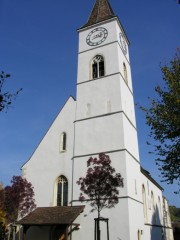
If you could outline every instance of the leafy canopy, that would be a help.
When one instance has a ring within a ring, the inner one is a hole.
[[[81,192],[79,198],[82,202],[84,200],[89,202],[92,208],[92,211],[97,210],[98,210],[98,217],[100,212],[103,208],[111,208],[115,206],[118,202],[119,187],[123,187],[123,178],[122,178],[120,173],[116,173],[114,168],[111,165],[111,161],[108,155],[107,156],[103,153],[99,154],[99,159],[90,157],[88,161],[87,162],[87,168],[88,166],[87,172],[85,177],[80,177],[77,183],[80,187]],[[84,195],[88,196],[87,200]]]
[[[174,206],[169,206],[171,218],[172,223],[173,222],[180,222],[180,208],[178,208]]]
[[[150,99],[150,108],[142,108],[146,114],[146,122],[150,127],[150,136],[157,142],[153,145],[154,149],[153,153],[157,156],[156,159],[156,163],[158,166],[161,173],[163,180],[161,181],[165,181],[169,184],[173,184],[175,180],[180,185],[180,49],[178,49],[176,55],[172,61],[167,65],[161,67],[163,78],[164,86],[158,86],[154,89],[157,95],[157,99]]]

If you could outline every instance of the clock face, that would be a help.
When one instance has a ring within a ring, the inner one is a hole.
[[[120,45],[125,55],[127,52],[127,48],[125,40],[123,35],[120,31],[119,35],[120,41]]]
[[[93,29],[88,35],[86,39],[86,43],[91,46],[96,46],[104,42],[106,39],[108,35],[108,33],[107,29],[103,28],[104,27],[100,27]]]

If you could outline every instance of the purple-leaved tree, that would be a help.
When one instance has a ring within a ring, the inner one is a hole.
[[[20,176],[13,176],[12,180],[11,181],[12,185],[11,186],[7,186],[4,188],[0,189],[0,209],[5,213],[6,219],[6,223],[8,224],[13,223],[19,218],[17,217],[22,217],[33,210],[36,206],[34,198],[34,193],[32,184],[25,179]]]
[[[88,201],[88,202],[92,208],[91,212],[97,210],[98,214],[98,227],[97,232],[98,240],[100,240],[100,234],[99,225],[100,213],[102,209],[107,208],[111,208],[115,206],[118,202],[119,188],[124,186],[123,183],[123,178],[122,178],[120,173],[116,173],[115,169],[111,165],[111,161],[108,155],[104,154],[105,153],[100,153],[99,155],[99,159],[90,157],[88,161],[87,162],[87,168],[88,166],[87,172],[85,177],[80,177],[77,183],[80,187],[81,192],[79,198],[79,200],[84,201]]]

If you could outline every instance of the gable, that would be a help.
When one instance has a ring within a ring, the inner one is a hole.
[[[70,131],[68,131],[72,128],[74,120],[75,120],[75,108],[76,102],[74,98],[70,96],[66,102],[63,107],[58,114],[55,119],[46,133],[29,159],[22,167],[22,169],[27,167],[34,158],[36,158],[39,153],[43,151],[44,152],[49,151],[51,147],[51,143],[55,141],[57,141],[57,137],[59,140],[60,135],[63,130],[64,132],[66,128],[70,135],[73,133]]]
[[[30,158],[22,167],[23,176],[30,182],[31,182],[34,188],[35,198],[37,206],[55,206],[55,194],[54,189],[57,178],[61,175],[65,176],[68,182],[71,180],[72,168],[72,163],[74,140],[74,124],[75,116],[76,102],[71,96],[67,101],[64,106],[61,110],[37,147]],[[60,141],[62,132],[66,134],[66,150],[62,152],[60,149]],[[68,190],[70,195],[71,188],[70,186]]]

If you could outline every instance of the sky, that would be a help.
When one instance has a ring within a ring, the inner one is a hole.
[[[12,176],[21,174],[20,168],[30,157],[70,95],[76,97],[76,91],[78,40],[78,34],[76,30],[86,23],[92,8],[94,4],[94,0],[71,0],[67,1],[57,0],[0,0],[0,71],[12,74],[5,86],[5,90],[14,92],[20,88],[24,88],[6,113],[0,113],[0,181],[5,185],[9,184]],[[177,47],[180,47],[180,4],[175,0],[153,0],[149,1],[141,0],[110,0],[111,5],[116,15],[118,15],[130,42],[130,58],[132,74],[134,97],[135,103],[145,106],[149,103],[148,97],[155,97],[154,87],[159,84],[163,84],[160,66],[167,63],[174,57]],[[149,128],[146,126],[144,113],[136,106],[136,115],[141,165],[150,172],[152,177],[156,179],[164,189],[164,194],[169,201],[170,205],[174,205],[180,208],[180,196],[173,193],[177,189],[177,185],[168,185],[165,183],[161,183],[161,177],[154,160],[155,156],[148,154],[149,148],[146,143],[148,139]]]

